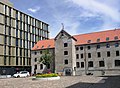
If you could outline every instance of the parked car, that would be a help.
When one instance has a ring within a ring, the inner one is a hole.
[[[30,75],[28,71],[21,71],[13,75],[13,77],[26,77],[30,76]]]

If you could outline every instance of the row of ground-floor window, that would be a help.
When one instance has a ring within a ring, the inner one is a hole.
[[[78,68],[82,67],[80,68],[84,68],[84,62],[80,62],[76,62],[76,67]],[[97,62],[99,63],[99,67],[105,67],[105,63],[106,62],[102,61]],[[120,60],[115,60],[114,63],[115,66],[120,66]],[[88,63],[88,67],[94,67],[93,61],[89,61]],[[79,64],[81,63],[81,65]]]
[[[0,75],[12,75],[20,71],[26,71],[31,72],[31,66],[0,66]]]
[[[76,67],[79,68],[84,68],[85,66],[85,62],[76,62]],[[39,67],[36,65],[34,67],[34,72],[36,69],[43,70],[44,69],[43,64],[40,64]],[[115,67],[120,66],[120,60],[116,60],[115,59],[114,64]],[[98,62],[99,66],[100,67],[105,67],[105,62],[104,61],[100,61]],[[88,61],[88,67],[94,67],[94,65],[93,61]],[[64,64],[65,62],[65,64],[69,64],[68,61],[69,60],[65,60]],[[50,65],[48,65],[48,69],[50,69]],[[35,72],[34,73],[35,75]]]

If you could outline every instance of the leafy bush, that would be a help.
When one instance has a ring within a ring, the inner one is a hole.
[[[52,73],[50,74],[46,74],[36,75],[36,78],[40,78],[53,77],[57,77],[58,75],[59,74]]]

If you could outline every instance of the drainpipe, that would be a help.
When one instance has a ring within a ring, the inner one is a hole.
[[[84,46],[84,55],[85,67],[85,75],[87,75],[87,64],[86,53],[86,46]]]

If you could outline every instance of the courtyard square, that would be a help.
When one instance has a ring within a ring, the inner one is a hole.
[[[26,78],[14,78],[0,79],[0,88],[120,88],[120,84],[119,86],[120,80],[120,76],[105,77],[101,77],[87,76],[63,76],[59,79],[61,80],[51,80],[47,81],[41,80],[32,80],[32,77]]]

